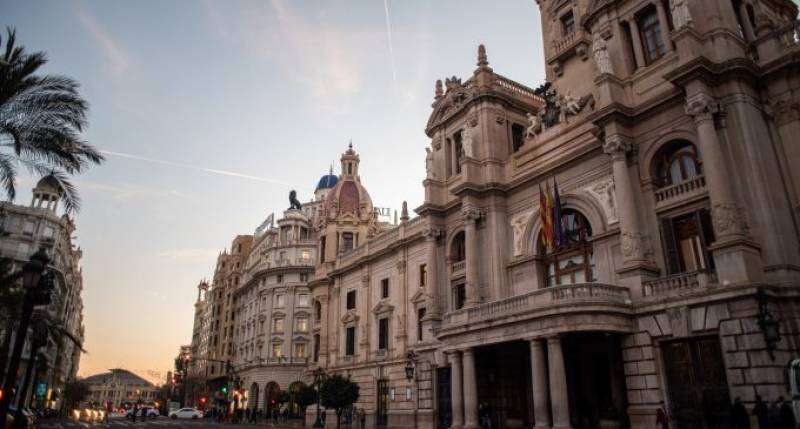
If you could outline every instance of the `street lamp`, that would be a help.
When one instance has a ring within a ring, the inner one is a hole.
[[[316,414],[316,419],[314,424],[311,428],[323,428],[323,424],[321,418],[320,402],[321,400],[321,385],[324,380],[326,375],[324,369],[321,367],[319,367],[313,371],[314,383],[317,389]]]
[[[405,369],[405,373],[406,377],[409,382],[414,378],[416,355],[414,351],[412,350],[407,353],[407,359]]]
[[[45,249],[41,247],[22,268],[22,276],[24,292],[22,305],[13,348],[10,357],[2,391],[8,394],[0,396],[0,428],[5,428],[6,424],[9,405],[12,399],[11,393],[15,387],[22,353],[27,337],[27,333],[30,326],[34,307],[38,305],[46,305],[50,303],[50,296],[54,283],[54,275],[47,268],[50,259]]]
[[[774,318],[768,308],[768,298],[763,288],[759,288],[756,294],[756,298],[758,305],[757,322],[763,333],[768,353],[773,362],[775,359],[774,353],[777,343],[781,341],[779,321]]]

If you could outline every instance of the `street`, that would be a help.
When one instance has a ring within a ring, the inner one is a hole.
[[[84,429],[92,427],[99,429],[103,428],[124,429],[162,428],[167,429],[181,429],[185,428],[206,429],[238,428],[243,429],[252,429],[256,428],[263,429],[267,428],[272,429],[288,429],[294,427],[290,425],[273,425],[270,421],[269,425],[263,422],[256,424],[245,424],[219,423],[202,420],[174,420],[164,417],[153,420],[139,421],[135,423],[126,419],[112,419],[107,423],[95,423],[77,422],[73,420],[63,419],[41,420],[36,425],[36,429]]]

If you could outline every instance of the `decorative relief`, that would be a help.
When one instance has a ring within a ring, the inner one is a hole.
[[[609,54],[606,40],[600,32],[594,34],[592,46],[593,57],[598,70],[599,74],[613,74],[613,69]]]
[[[686,114],[694,117],[696,121],[707,120],[712,119],[714,115],[720,111],[720,106],[718,101],[709,95],[704,93],[699,93],[686,100],[685,110]]]
[[[427,147],[425,148],[426,152],[425,164],[426,174],[427,179],[435,179],[436,177],[434,169],[434,159],[432,150]]]
[[[596,201],[597,201],[602,208],[609,225],[618,222],[616,202],[615,185],[612,176],[606,176],[599,180],[585,186],[582,190]]]
[[[464,218],[465,222],[473,222],[477,221],[480,217],[480,212],[477,208],[470,206],[464,206],[461,211]]]
[[[441,230],[440,230],[433,228],[427,228],[422,231],[422,235],[425,239],[426,240],[432,240],[434,241],[438,239],[441,235]]]
[[[464,152],[466,158],[474,159],[475,155],[474,144],[474,135],[473,126],[470,125],[470,121],[466,121],[462,133],[462,145]]]
[[[406,260],[402,259],[399,259],[396,263],[396,268],[399,274],[404,274],[406,270]]]
[[[587,106],[594,109],[595,101],[593,94],[589,94],[578,99],[572,96],[569,92],[565,95],[557,92],[550,82],[546,82],[533,91],[534,93],[545,101],[545,105],[539,111],[536,116],[532,115],[528,115],[529,125],[526,133],[528,137],[534,137],[541,132],[553,127],[560,123],[569,123],[569,116],[574,116],[578,114]]]
[[[643,258],[645,252],[644,249],[644,239],[641,233],[636,233],[628,231],[623,231],[621,234],[621,250],[625,260],[639,260]]]
[[[514,257],[523,255],[525,245],[524,235],[526,227],[531,216],[534,210],[530,210],[516,215],[512,218],[511,223],[513,234]]]
[[[679,29],[692,24],[692,19],[690,11],[688,6],[689,0],[671,0],[671,12],[675,29]]]
[[[712,220],[715,233],[719,236],[737,235],[746,233],[748,226],[742,210],[737,207],[735,203],[718,203],[712,203],[711,212]]]
[[[632,145],[629,138],[618,134],[606,138],[603,144],[603,149],[605,153],[611,156],[613,160],[624,160],[627,153],[631,151]]]

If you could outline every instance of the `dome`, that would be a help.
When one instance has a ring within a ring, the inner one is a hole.
[[[361,183],[351,178],[346,178],[338,181],[336,185],[328,192],[324,202],[324,209],[330,218],[336,218],[342,215],[349,214],[362,219],[366,219],[372,217],[373,207],[372,201],[367,191]]]
[[[316,187],[315,192],[321,189],[331,189],[336,185],[338,181],[338,177],[332,174],[328,174],[321,177]]]
[[[48,191],[53,194],[62,195],[62,188],[60,182],[51,174],[42,177],[37,183],[35,189],[41,191]]]

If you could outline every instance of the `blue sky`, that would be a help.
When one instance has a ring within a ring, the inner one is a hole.
[[[118,365],[148,376],[168,370],[180,344],[190,342],[195,286],[202,277],[210,277],[217,253],[238,233],[250,233],[271,212],[281,213],[288,205],[288,190],[296,189],[302,201],[310,199],[315,183],[333,162],[338,174],[338,159],[350,139],[361,156],[361,178],[377,206],[399,208],[403,199],[416,208],[423,199],[424,147],[430,143],[424,133],[436,79],[454,75],[468,79],[475,67],[477,44],[485,43],[491,65],[497,72],[533,87],[544,78],[538,8],[534,0],[346,1],[18,1],[0,0],[0,24],[16,27],[19,41],[31,50],[45,50],[51,59],[45,71],[77,78],[91,107],[87,140],[108,153],[107,162],[76,179],[84,204],[77,220],[77,241],[83,249],[85,318],[88,354],[82,360],[80,374],[86,375]],[[22,178],[18,203],[27,203],[33,178]]]

